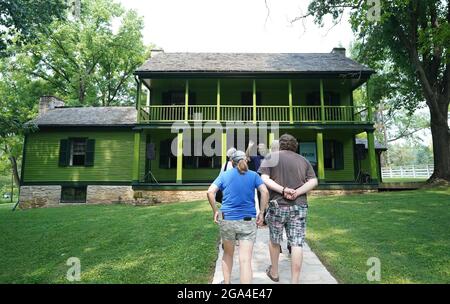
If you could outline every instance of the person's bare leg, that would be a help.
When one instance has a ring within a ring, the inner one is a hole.
[[[277,278],[279,275],[278,270],[278,266],[280,251],[280,244],[271,243],[273,242],[270,239],[269,244],[269,248],[271,263],[271,276],[275,278]]]
[[[292,246],[291,249],[291,283],[294,284],[298,284],[299,282],[299,278],[302,266],[303,256],[303,248],[298,246]]]
[[[252,281],[253,274],[252,269],[252,261],[253,245],[253,241],[245,240],[240,240],[239,253],[240,280],[241,284],[250,284]]]
[[[230,284],[231,274],[233,263],[234,249],[235,245],[233,241],[229,241],[225,240],[223,241],[224,247],[224,251],[222,261],[222,267],[224,278],[224,283],[226,284]]]

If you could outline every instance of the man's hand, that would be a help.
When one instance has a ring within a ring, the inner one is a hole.
[[[257,221],[256,222],[258,226],[263,226],[264,224],[264,211],[262,211],[258,214],[257,218]]]
[[[219,216],[219,211],[213,211],[214,215],[213,216],[214,223],[218,224]]]
[[[296,192],[297,191],[291,188],[285,188],[284,191],[284,198],[290,200],[295,200],[296,196],[295,197]]]

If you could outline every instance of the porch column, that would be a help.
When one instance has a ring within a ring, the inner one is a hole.
[[[376,182],[378,178],[377,173],[377,167],[376,156],[375,147],[374,132],[373,130],[371,131],[367,131],[368,150],[368,154],[370,166],[370,174],[372,181]]]
[[[227,148],[227,135],[226,130],[225,128],[222,132],[221,137],[221,151],[222,149],[221,156],[221,163],[224,164],[226,163],[227,159],[227,154],[226,156]]]
[[[217,123],[220,123],[221,118],[220,115],[221,110],[220,107],[220,94],[221,96],[220,87],[220,79],[218,79],[217,82],[217,110],[216,115]]]
[[[275,138],[275,134],[272,132],[269,133],[269,138],[268,147],[270,150],[271,145]]]
[[[321,119],[322,123],[325,123],[325,116],[324,99],[324,94],[323,81],[321,78],[320,83],[320,94],[321,112]]]
[[[322,132],[318,132],[316,136],[317,147],[317,151],[318,171],[318,179],[322,182],[325,178],[324,159],[323,137],[323,133]]]
[[[139,181],[139,172],[140,152],[140,146],[141,136],[140,131],[136,131],[134,134],[134,143],[133,158],[133,162],[132,179],[133,183],[138,183]]]
[[[290,80],[288,80],[288,87],[289,105],[289,118],[290,124],[293,124],[293,113],[292,96],[292,81]]]
[[[366,85],[366,98],[367,114],[367,118],[368,122],[372,122],[373,115],[373,111],[369,95],[369,84],[367,80]]]
[[[185,87],[185,122],[189,121],[188,120],[188,112],[189,96],[189,80],[186,80]]]
[[[256,123],[256,112],[257,114],[256,107],[256,80],[253,80],[253,123]]]
[[[176,183],[182,183],[182,176],[183,156],[183,133],[181,130],[178,134],[177,139],[177,158],[176,177]]]
[[[137,114],[137,123],[140,123],[141,121],[141,101],[142,85],[142,81],[140,78],[137,85],[137,98],[136,102]]]

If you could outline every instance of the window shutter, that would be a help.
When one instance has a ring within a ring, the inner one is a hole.
[[[60,141],[59,160],[59,166],[64,167],[68,166],[69,165],[70,153],[70,140],[66,139],[61,139]]]
[[[334,144],[334,149],[335,165],[335,169],[338,170],[343,170],[344,168],[344,153],[343,144],[340,142],[335,141]]]
[[[94,166],[95,145],[95,140],[93,139],[89,139],[87,140],[86,151],[85,166]]]

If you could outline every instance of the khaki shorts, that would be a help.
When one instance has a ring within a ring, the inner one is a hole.
[[[251,221],[237,220],[223,220],[219,220],[220,233],[222,240],[232,241],[241,240],[247,240],[255,242],[256,238],[257,225],[256,224],[256,219],[252,219]]]

